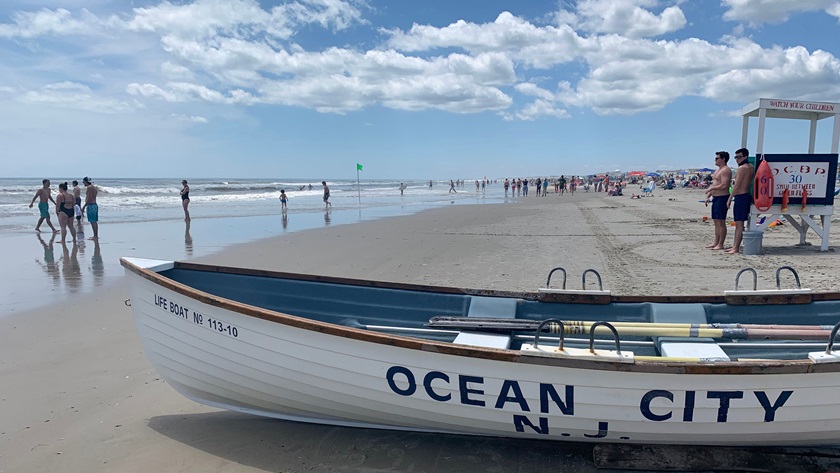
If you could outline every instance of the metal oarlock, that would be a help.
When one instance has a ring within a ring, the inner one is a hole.
[[[562,351],[564,350],[564,346],[565,324],[558,319],[552,319],[546,319],[537,327],[533,345],[535,348],[539,346],[540,335],[543,329],[546,325],[552,323],[557,325],[549,327],[549,333],[559,333],[559,350]],[[555,326],[558,326],[559,326],[559,331],[555,331]]]
[[[791,272],[795,278],[797,289],[801,289],[801,285],[799,276],[797,272],[793,268],[789,266],[780,266],[776,271],[776,288],[780,290],[780,274],[782,270],[787,270]]]
[[[831,332],[829,341],[825,352],[827,354],[831,354],[832,350],[836,335],[837,335],[838,331],[840,331],[840,322],[838,322],[834,327]]]
[[[757,273],[755,269],[751,268],[740,269],[736,276],[735,287],[735,291],[739,290],[739,280],[741,275],[745,272],[751,272],[753,276],[753,291],[757,290]]]
[[[614,337],[615,344],[616,350],[616,354],[620,356],[621,354],[620,344],[620,340],[618,332],[615,327],[611,324],[607,322],[601,321],[602,322],[597,322],[590,327],[590,347],[589,349],[591,353],[595,354],[594,342],[595,344],[595,329],[599,326],[604,326],[608,328],[612,333]]]
[[[599,272],[594,269],[588,269],[583,272],[582,277],[582,289],[586,291],[586,277],[587,273],[594,273],[597,278],[600,292],[601,291],[603,291],[603,287],[601,275],[600,276]]]
[[[557,270],[562,271],[563,275],[563,282],[562,289],[566,289],[567,274],[565,269],[561,267],[556,267],[550,271],[546,282],[546,288],[550,288],[550,284],[551,278],[554,272],[559,271]]]

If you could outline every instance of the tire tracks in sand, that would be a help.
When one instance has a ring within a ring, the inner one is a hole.
[[[627,269],[631,263],[626,252],[621,248],[615,245],[616,237],[605,223],[597,217],[593,209],[585,205],[585,202],[576,204],[580,213],[588,226],[593,237],[603,256],[603,263],[606,267],[607,271],[603,276],[610,281],[617,282],[628,280],[634,276]],[[616,208],[619,206],[610,206],[610,208]],[[618,284],[611,284],[617,288]]]

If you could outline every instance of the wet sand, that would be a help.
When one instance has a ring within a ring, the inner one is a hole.
[[[592,472],[591,445],[407,433],[320,426],[260,418],[208,408],[184,399],[161,380],[144,356],[134,329],[123,281],[104,284],[91,294],[78,294],[44,308],[0,317],[0,472],[74,472],[427,471],[532,471],[550,465],[559,471]],[[716,294],[734,287],[735,272],[744,267],[757,268],[760,288],[775,288],[774,271],[778,266],[791,265],[799,271],[803,286],[818,290],[836,290],[838,255],[834,251],[820,252],[812,233],[812,246],[794,246],[800,238],[789,224],[769,230],[764,238],[765,254],[758,256],[729,255],[703,248],[712,240],[712,225],[701,220],[707,213],[698,191],[676,191],[638,200],[583,193],[573,196],[531,197],[500,205],[448,207],[410,216],[308,230],[242,244],[197,260],[217,264],[348,277],[462,287],[529,290],[542,286],[551,267],[564,266],[569,273],[568,287],[577,289],[584,269],[595,268],[603,275],[605,288],[617,294]]]

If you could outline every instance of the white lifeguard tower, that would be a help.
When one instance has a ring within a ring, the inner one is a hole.
[[[838,154],[840,150],[840,103],[798,101],[763,98],[743,108],[742,147],[747,147],[749,123],[750,117],[758,117],[757,142],[754,153],[755,157],[765,159],[774,171],[774,203],[769,210],[759,212],[754,204],[751,208],[748,225],[745,231],[763,232],[778,216],[784,215],[787,221],[800,232],[800,244],[806,244],[806,233],[810,227],[823,239],[819,250],[827,252],[833,204]],[[807,155],[765,155],[764,150],[765,118],[801,119],[810,121],[810,134]],[[830,154],[814,154],[818,120],[834,117],[834,122]],[[794,189],[789,191],[792,198],[789,207],[783,212],[776,200],[780,199],[785,188]],[[812,190],[807,197],[805,210],[801,207],[801,190],[797,194],[795,188],[804,183]],[[757,223],[758,214],[770,214],[761,225]],[[820,217],[820,224],[814,220],[815,215]],[[801,218],[798,223],[793,217]]]

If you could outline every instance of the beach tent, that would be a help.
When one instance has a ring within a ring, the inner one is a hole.
[[[702,168],[697,170],[699,171],[697,172],[713,172],[716,170],[709,168]]]

